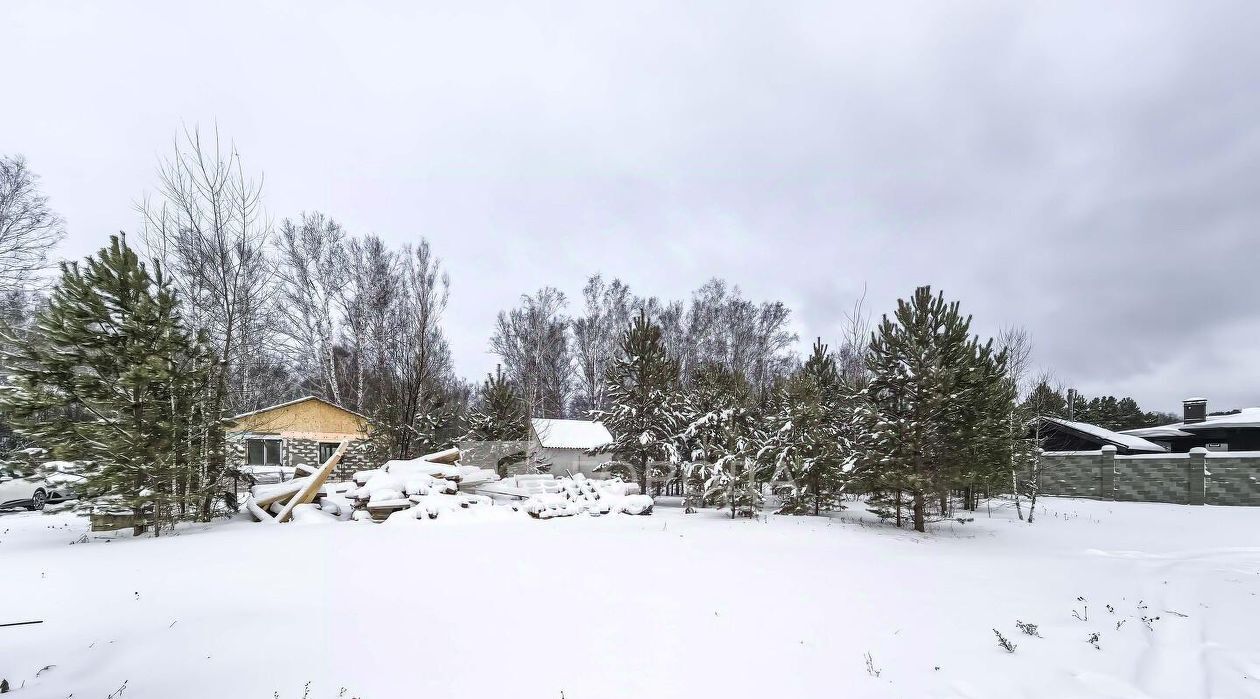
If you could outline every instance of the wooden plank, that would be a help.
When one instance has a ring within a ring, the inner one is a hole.
[[[342,441],[332,456],[323,464],[315,475],[311,476],[305,486],[287,503],[276,519],[281,523],[286,522],[291,518],[293,510],[298,504],[309,504],[323,485],[348,448],[348,441]]]
[[[260,522],[276,522],[271,514],[264,509],[256,502],[251,498],[246,500],[245,505],[246,509]]]
[[[459,460],[460,456],[460,451],[456,446],[452,448],[422,456],[418,459],[425,461],[442,464],[449,465],[453,464]]]
[[[285,482],[282,487],[275,487],[274,491],[270,486],[259,486],[265,487],[268,494],[264,497],[255,498],[255,500],[260,507],[265,508],[272,504],[285,499],[301,491],[305,485],[309,482],[309,477],[298,478]],[[278,486],[282,484],[275,484]]]

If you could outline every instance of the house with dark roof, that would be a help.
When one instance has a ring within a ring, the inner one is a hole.
[[[1117,454],[1151,454],[1164,453],[1169,450],[1163,445],[1131,434],[1112,431],[1093,424],[1046,416],[1041,416],[1040,421],[1040,430],[1039,435],[1042,440],[1042,448],[1048,452],[1085,451],[1096,451],[1106,446],[1115,447]],[[1034,436],[1036,426],[1035,422],[1030,428],[1030,437]]]
[[[1208,414],[1206,398],[1192,398],[1183,401],[1183,421],[1163,426],[1126,430],[1123,434],[1148,440],[1165,446],[1172,452],[1185,453],[1196,447],[1203,447],[1210,451],[1260,451],[1260,407],[1251,407],[1226,413]]]

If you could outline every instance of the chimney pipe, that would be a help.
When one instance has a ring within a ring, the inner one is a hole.
[[[1207,411],[1207,400],[1204,398],[1188,398],[1183,401],[1183,423],[1188,424],[1205,422]]]

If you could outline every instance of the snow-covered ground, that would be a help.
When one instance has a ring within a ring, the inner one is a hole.
[[[534,521],[516,513],[478,522],[457,517],[428,521],[272,525],[235,522],[190,529],[173,538],[82,540],[86,523],[67,514],[0,513],[0,623],[44,619],[33,626],[0,627],[0,676],[19,689],[13,697],[103,698],[125,686],[124,699],[301,697],[308,681],[311,698],[504,697],[544,699],[702,697],[1260,697],[1260,509],[1050,500],[1035,525],[1023,525],[1006,508],[921,535],[875,523],[855,509],[830,519],[777,517],[742,522],[658,505],[654,515]],[[994,628],[1018,646],[1013,654],[998,648]],[[1040,638],[1020,633],[1016,620],[1038,625]]]

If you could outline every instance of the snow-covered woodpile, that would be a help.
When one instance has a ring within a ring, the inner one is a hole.
[[[558,477],[548,474],[515,476],[503,480],[492,470],[459,464],[460,450],[455,448],[408,460],[392,460],[375,469],[355,473],[351,482],[326,483],[341,451],[317,470],[299,466],[299,472],[308,474],[283,483],[254,486],[244,507],[260,521],[313,521],[330,519],[378,522],[403,519],[436,519],[444,513],[460,510],[523,512],[538,519],[588,514],[594,516],[616,513],[637,515],[651,513],[653,500],[639,493],[638,485],[617,480],[591,480],[580,474],[570,477]]]
[[[480,487],[480,492],[488,495],[518,499],[523,502],[522,508],[533,517],[543,519],[581,514],[599,515],[612,513],[639,514],[651,514],[653,502],[650,496],[639,494],[638,484],[624,482],[619,479],[595,480],[577,474],[570,478],[556,478],[550,475],[522,475]]]
[[[294,517],[295,508],[310,505],[323,490],[324,484],[346,451],[348,443],[343,441],[329,459],[315,471],[304,465],[298,466],[298,471],[310,473],[308,475],[277,484],[253,487],[243,507],[260,521],[284,523]]]

